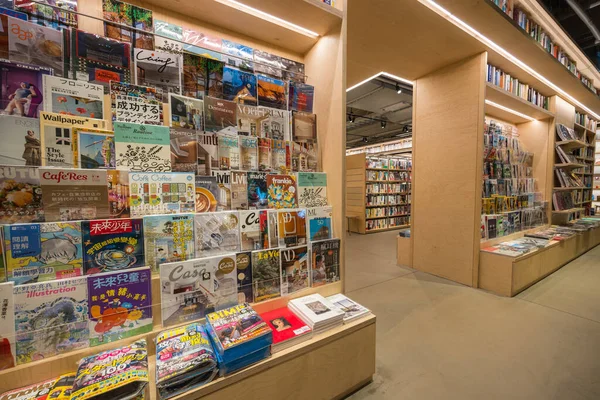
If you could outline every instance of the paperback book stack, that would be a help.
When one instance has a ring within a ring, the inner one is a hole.
[[[315,294],[291,300],[287,306],[297,315],[312,329],[316,335],[343,324],[344,312],[342,311],[330,301],[319,294]]]
[[[305,341],[312,337],[312,332],[311,328],[287,307],[283,307],[278,309],[267,312],[260,315],[273,331],[273,343],[271,348],[273,353],[276,353]]]
[[[370,313],[370,310],[359,304],[350,299],[342,294],[338,294],[325,298],[339,308],[344,314],[343,320],[345,324],[360,318]]]
[[[259,315],[248,304],[244,303],[227,309],[208,314],[206,328],[213,342],[219,363],[220,372],[222,376],[243,368],[266,358],[270,355],[270,347],[273,340],[272,331]]]

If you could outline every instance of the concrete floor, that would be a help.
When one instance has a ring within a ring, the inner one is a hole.
[[[346,238],[346,265],[347,293],[349,297],[371,309],[377,317],[377,370],[372,383],[351,396],[351,400],[370,399],[567,399],[600,399],[600,246],[594,249],[514,298],[505,298],[456,284],[444,279],[395,265],[396,231],[363,236],[355,234]]]

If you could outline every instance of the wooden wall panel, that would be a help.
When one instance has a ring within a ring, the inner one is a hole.
[[[442,69],[417,80],[415,86],[414,110],[413,203],[413,267],[420,270],[470,286],[477,286],[479,255],[479,233],[481,206],[481,181],[483,165],[482,157],[483,145],[485,80],[487,54],[483,53]]]

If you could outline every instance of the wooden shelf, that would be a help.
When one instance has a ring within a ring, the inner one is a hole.
[[[594,162],[595,160],[594,158],[588,157],[584,157],[576,156],[577,159],[587,161]]]
[[[367,217],[364,219],[369,220],[383,219],[400,217],[406,216],[410,216],[410,213],[406,213],[404,214],[398,214],[389,216],[375,217]]]
[[[577,190],[581,190],[585,188],[582,186],[577,186],[575,187],[554,187],[554,191],[566,191]]]
[[[374,193],[366,193],[366,196],[373,195],[379,196],[380,195],[409,195],[412,193],[410,192],[397,192],[393,193],[383,192],[378,192]]]
[[[392,181],[384,180],[367,180],[366,183],[408,183],[412,181],[404,180],[396,180]]]
[[[405,169],[394,169],[376,168],[366,168],[366,170],[379,171],[384,171],[401,172],[410,172],[413,170]]]
[[[584,208],[571,208],[573,209],[563,210],[553,210],[552,213],[555,214],[569,214],[579,212],[584,210]]]
[[[374,233],[387,231],[400,229],[404,229],[410,227],[410,224],[406,224],[408,225],[402,225],[393,227],[378,229],[366,230],[365,233]]]
[[[572,169],[583,168],[586,166],[582,164],[570,163],[559,163],[554,165],[555,168]]]
[[[577,148],[581,148],[586,147],[587,144],[585,142],[577,140],[564,140],[562,141],[556,141],[556,146],[560,146],[563,148],[569,149],[569,150]]]
[[[553,113],[523,99],[489,82],[486,82],[486,99],[505,107],[526,115],[537,120],[541,120],[555,117]],[[528,122],[528,120],[498,108],[490,104],[486,104],[486,113],[501,119],[509,118],[508,122],[519,123]],[[510,114],[507,118],[503,113]],[[493,115],[497,113],[503,115]]]
[[[364,206],[367,208],[381,208],[394,207],[405,206],[412,205],[409,203],[405,203],[407,204],[395,204],[377,205],[368,205]]]

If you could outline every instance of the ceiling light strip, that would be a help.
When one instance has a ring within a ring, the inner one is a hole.
[[[234,0],[215,0],[216,2],[238,10],[264,20],[312,38],[317,38],[321,35],[317,33],[290,22],[267,13]]]
[[[505,111],[531,121],[536,121],[536,119],[531,117],[527,115],[499,104],[493,102],[489,100],[485,100],[485,103],[489,105]]]
[[[503,48],[460,19],[432,0],[418,0],[422,3],[426,3],[430,5],[433,10],[442,15],[469,34],[496,51],[512,62],[520,67],[546,84],[578,106],[592,115],[595,119],[600,119],[600,116],[577,100],[569,94],[540,74],[532,68]]]
[[[370,81],[375,79],[381,76],[384,76],[390,79],[402,82],[407,84],[414,85],[414,82],[404,78],[399,77],[395,75],[382,71],[354,85],[346,90],[346,92],[350,92],[350,91],[355,89]]]

